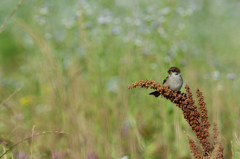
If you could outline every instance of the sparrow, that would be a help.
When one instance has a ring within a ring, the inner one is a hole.
[[[169,75],[165,78],[163,82],[163,86],[167,85],[167,87],[168,85],[170,89],[174,91],[178,91],[176,92],[180,91],[181,88],[183,84],[183,78],[182,80],[180,69],[176,67],[171,67],[168,71]],[[155,95],[153,96],[157,97],[161,94],[157,91],[153,91],[155,92],[152,92],[148,95]]]

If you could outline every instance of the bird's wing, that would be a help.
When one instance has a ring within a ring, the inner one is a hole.
[[[170,76],[168,76],[164,79],[163,84],[165,84],[167,80],[169,77]]]
[[[160,96],[160,93],[158,91],[154,91],[154,92],[149,93],[149,95],[154,95],[156,97]]]

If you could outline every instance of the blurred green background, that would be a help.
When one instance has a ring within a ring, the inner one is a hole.
[[[133,90],[126,90],[126,86],[140,79],[152,79],[161,83],[166,76],[169,67],[176,66],[181,69],[184,85],[188,83],[197,102],[195,92],[198,87],[203,93],[207,106],[210,124],[210,140],[213,141],[213,122],[217,123],[219,130],[225,158],[239,158],[240,146],[240,107],[239,88],[240,31],[239,10],[240,4],[238,0],[225,1],[221,0],[184,0],[180,1],[174,0],[159,1],[155,0],[72,0],[65,1],[49,0],[41,0],[35,1],[25,0],[7,23],[0,35],[0,98],[2,102],[0,109],[0,140],[2,152],[18,141],[31,135],[34,126],[34,133],[55,130],[68,132],[70,135],[47,135],[34,138],[34,142],[28,141],[20,144],[7,154],[8,158],[31,158],[63,158],[109,159],[113,158],[136,159],[188,159],[193,157],[190,151],[187,137],[184,132],[196,141],[195,135],[183,117],[181,110],[171,103],[162,98],[157,98],[147,95],[151,90],[137,88]],[[2,24],[19,2],[15,0],[0,0],[0,26]],[[11,96],[18,88],[22,89]]]

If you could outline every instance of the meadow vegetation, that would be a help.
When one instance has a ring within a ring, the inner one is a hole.
[[[203,94],[208,112],[208,120],[212,126],[208,130],[213,138],[213,122],[217,124],[221,142],[224,152],[224,157],[236,159],[240,157],[240,100],[239,96],[240,41],[239,2],[235,0],[228,1],[220,0],[179,1],[175,0],[162,1],[154,0],[137,0],[133,1],[125,0],[71,0],[65,1],[49,0],[29,1],[25,0],[8,21],[0,35],[0,141],[2,153],[19,141],[38,133],[53,131],[69,133],[67,134],[58,133],[36,136],[19,144],[6,154],[5,158],[70,158],[100,159],[104,158],[155,159],[182,159],[193,158],[186,134],[193,140],[197,140],[183,116],[181,111],[170,102],[162,98],[156,98],[147,94],[152,90],[141,89],[127,90],[126,86],[140,79],[151,79],[161,83],[167,75],[167,69],[172,66],[180,67],[184,81],[183,89],[187,83],[193,92],[199,88]],[[18,2],[13,0],[0,0],[0,25],[2,25],[13,9],[17,6]]]

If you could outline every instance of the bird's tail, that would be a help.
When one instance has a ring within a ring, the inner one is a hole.
[[[161,94],[157,91],[155,91],[148,94],[151,95],[155,95],[153,96],[157,97]]]

